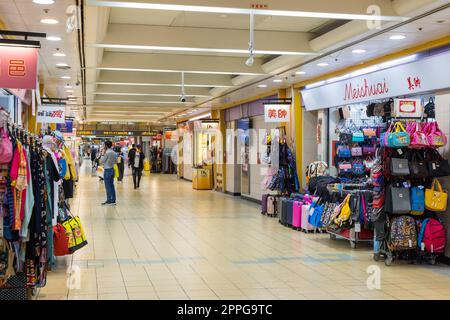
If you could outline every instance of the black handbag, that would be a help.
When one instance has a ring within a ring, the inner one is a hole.
[[[413,178],[425,178],[429,176],[429,174],[426,163],[420,152],[421,151],[413,151],[410,156],[409,165],[410,172],[410,176]]]
[[[390,185],[387,189],[387,193],[385,207],[385,211],[395,214],[407,214],[411,211],[410,190],[411,189],[399,186]]]
[[[409,166],[408,159],[400,158],[392,158],[390,163],[391,169],[391,175],[394,176],[407,176],[410,174],[410,170]]]
[[[341,144],[348,144],[352,142],[352,137],[353,137],[352,133],[341,132],[339,135],[339,140]]]
[[[440,177],[449,176],[450,174],[450,165],[447,159],[445,159],[441,156],[437,150],[433,149],[434,150],[429,150],[427,153],[426,162],[428,170],[429,176],[432,177]]]

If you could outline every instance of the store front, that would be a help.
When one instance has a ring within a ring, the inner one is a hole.
[[[350,199],[357,198],[360,203],[368,204],[367,198],[373,199],[369,206],[375,211],[386,213],[385,217],[373,221],[376,228],[368,228],[367,220],[358,220],[334,232],[326,229],[332,235],[347,238],[354,246],[359,241],[372,241],[371,229],[375,230],[374,253],[385,255],[387,263],[392,263],[394,250],[387,250],[382,235],[393,230],[389,227],[402,219],[418,225],[424,224],[424,218],[435,219],[445,227],[447,242],[445,252],[431,249],[431,256],[441,253],[450,258],[450,212],[448,202],[440,209],[432,208],[425,199],[419,200],[425,203],[425,208],[416,206],[417,196],[432,188],[432,184],[441,185],[444,190],[450,187],[449,172],[435,170],[450,159],[449,146],[450,100],[450,74],[439,71],[450,68],[450,51],[436,50],[431,52],[415,54],[396,64],[390,62],[372,67],[343,76],[309,85],[300,91],[306,111],[318,111],[317,132],[320,137],[318,145],[318,160],[326,162],[328,168],[329,180],[326,195],[333,198],[324,202],[325,207],[344,194]],[[388,141],[396,135],[405,137],[404,144]],[[418,248],[419,255],[429,254],[430,248]],[[312,178],[324,175],[324,172],[309,172]],[[417,239],[411,238],[409,243],[416,243]],[[409,201],[401,201],[404,194]],[[423,169],[423,174],[418,174],[419,167]],[[399,203],[404,204],[404,208],[398,208]],[[411,249],[419,243],[403,249]]]

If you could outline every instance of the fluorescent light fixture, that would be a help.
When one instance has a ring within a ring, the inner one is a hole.
[[[269,86],[265,84],[261,84],[257,86],[260,88],[266,88]]]
[[[241,49],[209,48],[202,48],[180,47],[158,46],[134,45],[108,44],[92,44],[91,47],[101,48],[116,49],[144,50],[159,51],[171,51],[188,52],[211,53],[241,54],[248,54],[248,49]],[[300,56],[304,56],[317,55],[317,53],[311,52],[305,52],[283,51],[261,50],[254,50],[252,53],[262,55],[279,55]]]
[[[190,119],[189,120],[189,121],[193,121],[202,119],[211,117],[211,113],[207,113],[207,114],[200,115],[192,118]]]
[[[110,82],[96,82],[96,84],[101,85],[109,85],[130,86],[154,86],[173,87],[181,87],[181,84],[174,84],[154,83],[130,83]],[[190,84],[185,84],[185,87],[189,87],[204,88],[204,87],[208,88],[213,87],[221,88],[225,88],[234,87],[231,85],[227,86],[227,85],[204,84],[194,84],[188,85]]]
[[[274,79],[273,82],[278,83],[280,83],[284,80],[280,79]]]
[[[70,66],[66,63],[56,63],[56,66],[59,67],[67,67]]]
[[[174,102],[166,101],[137,101],[133,100],[127,101],[107,100],[95,100],[95,102],[108,103],[132,103],[151,104],[184,104],[183,102],[179,101],[172,101]]]
[[[73,93],[75,91],[71,90],[66,90],[66,93]]]
[[[54,3],[54,0],[33,0],[33,3],[45,5],[52,4]]]
[[[61,79],[71,79],[71,77],[69,76],[61,76]]]
[[[391,40],[401,40],[406,38],[406,36],[401,34],[396,34],[398,35],[393,35],[388,38]]]
[[[59,22],[58,20],[50,18],[45,18],[47,19],[41,19],[40,22],[44,24],[58,24]]]
[[[153,69],[130,68],[101,67],[98,67],[97,70],[114,71],[120,71],[143,72],[148,72],[171,73],[182,73],[180,72],[195,74],[207,74],[230,75],[240,75],[257,76],[266,75],[262,73],[233,72],[214,71],[186,70],[175,70]]]
[[[325,62],[320,62],[322,63],[318,63],[317,66],[321,67],[325,67],[329,65],[329,64]]]
[[[64,88],[69,89],[73,88],[72,87],[71,85],[67,85],[65,86],[64,87]]]
[[[359,54],[365,53],[367,51],[364,49],[354,49],[353,48],[352,53]]]
[[[304,71],[297,71],[296,74],[299,75],[303,75],[307,73]]]
[[[48,36],[45,38],[49,41],[60,41],[63,39],[57,36]]]
[[[64,53],[60,52],[57,52],[53,53],[53,56],[58,57],[64,57],[67,55]]]
[[[109,95],[128,96],[148,96],[167,97],[181,97],[181,94],[162,94],[142,93],[126,93],[108,92],[95,92],[95,94],[100,95]],[[183,96],[188,97],[210,97],[210,95],[192,95],[186,94]]]
[[[309,89],[320,86],[326,83],[326,81],[324,80],[322,81],[316,82],[305,86],[305,89]]]
[[[320,12],[295,11],[281,10],[258,10],[242,8],[217,7],[205,6],[183,5],[135,2],[115,1],[93,0],[87,0],[87,5],[96,6],[109,7],[128,8],[154,10],[179,11],[201,12],[206,13],[233,14],[238,14],[249,15],[252,13],[256,15],[293,17],[313,18],[332,19],[357,20],[367,20],[371,21],[375,20],[380,21],[404,21],[410,19],[406,17],[390,16],[378,16],[374,15],[334,13]]]

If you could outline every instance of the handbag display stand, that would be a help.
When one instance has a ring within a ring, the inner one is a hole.
[[[360,223],[354,223],[351,228],[347,228],[339,232],[334,232],[330,230],[326,230],[332,240],[341,239],[348,240],[352,249],[356,248],[358,243],[364,242],[369,243],[373,243],[373,232],[369,230],[363,229]],[[330,192],[346,194],[358,194],[362,192],[374,192],[371,190],[365,190],[361,189],[351,190],[336,190],[331,186],[327,187],[328,191]],[[364,186],[361,184],[346,184],[346,186],[350,186],[357,187]]]

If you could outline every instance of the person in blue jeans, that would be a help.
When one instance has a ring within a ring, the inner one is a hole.
[[[112,146],[112,142],[108,140],[109,141],[105,141],[104,146],[102,153],[101,161],[104,166],[104,182],[106,191],[107,199],[102,205],[116,205],[116,194],[114,184],[114,166],[117,162],[117,154],[113,151]]]

